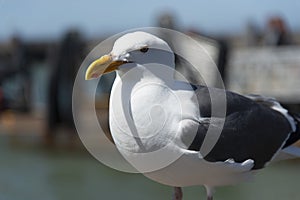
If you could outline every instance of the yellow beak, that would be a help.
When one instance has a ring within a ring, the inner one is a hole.
[[[108,73],[114,71],[121,65],[128,62],[124,61],[113,61],[113,59],[111,55],[105,55],[91,63],[88,68],[85,75],[85,80],[89,80],[94,79],[99,77],[103,74]]]

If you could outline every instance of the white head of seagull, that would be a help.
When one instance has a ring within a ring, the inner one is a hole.
[[[129,33],[124,35],[116,40],[113,47],[112,51],[108,54],[103,56],[92,63],[87,70],[86,73],[85,79],[88,80],[99,77],[103,74],[111,72],[117,70],[121,74],[125,71],[134,67],[149,63],[156,63],[168,66],[174,68],[175,64],[174,54],[169,46],[166,42],[159,38],[151,34],[144,32],[139,31],[137,32]]]

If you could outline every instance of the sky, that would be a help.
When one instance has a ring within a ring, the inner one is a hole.
[[[0,0],[0,40],[5,40],[16,34],[28,39],[43,38],[58,38],[70,28],[79,28],[81,32],[89,37],[106,34],[112,34],[134,28],[153,26],[157,26],[157,19],[160,14],[166,11],[173,14],[180,29],[194,29],[208,33],[239,33],[245,29],[245,24],[250,20],[262,27],[266,22],[268,17],[275,15],[282,15],[292,31],[300,31],[300,0],[249,0],[245,1],[237,0],[197,0],[191,1],[161,0],[150,0],[146,1],[140,0],[79,0],[75,1],[57,0]]]

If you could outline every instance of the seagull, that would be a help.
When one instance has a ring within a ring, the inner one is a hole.
[[[215,188],[219,186],[230,185],[251,179],[256,171],[265,167],[272,161],[300,157],[299,149],[292,145],[300,139],[300,115],[286,110],[275,99],[257,95],[243,95],[217,88],[192,84],[187,81],[175,80],[175,56],[171,48],[165,41],[154,35],[146,32],[138,31],[125,34],[116,40],[111,51],[91,63],[86,70],[85,79],[88,80],[97,78],[104,74],[116,71],[116,75],[110,95],[109,110],[109,126],[115,145],[127,161],[140,172],[154,181],[174,187],[173,199],[181,200],[183,196],[182,187],[201,185],[206,188],[207,200],[212,200]]]

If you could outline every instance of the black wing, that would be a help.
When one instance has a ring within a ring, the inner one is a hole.
[[[216,144],[213,148],[205,157],[206,160],[214,162],[219,161],[224,161],[228,159],[233,159],[237,162],[242,162],[248,159],[253,159],[255,164],[254,169],[263,168],[266,163],[271,160],[278,150],[282,148],[292,131],[291,125],[285,116],[279,112],[272,109],[267,104],[258,102],[244,96],[231,92],[226,92],[227,107],[225,123],[221,135]],[[211,117],[223,117],[221,116],[211,116],[211,102],[208,88],[200,86],[196,86],[195,90],[200,109],[201,117],[207,118],[206,122],[200,122],[197,134],[189,148],[191,150],[199,151],[208,128],[209,124],[212,123]],[[224,95],[223,90],[218,89],[214,89],[214,98],[218,98],[218,95]]]

